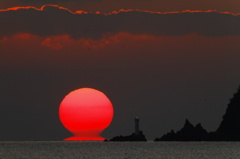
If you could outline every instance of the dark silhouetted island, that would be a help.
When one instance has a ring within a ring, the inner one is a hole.
[[[200,123],[195,126],[195,127],[186,119],[185,123],[182,129],[179,131],[175,133],[174,130],[173,130],[160,138],[156,138],[155,141],[200,141],[205,140],[208,136],[208,132],[204,129],[203,128]]]
[[[214,136],[215,138],[215,140],[236,141],[240,141],[240,88],[239,86],[238,90],[233,96],[230,100],[230,102],[228,105],[226,112],[220,125],[216,131]]]
[[[228,105],[226,112],[220,125],[216,131],[214,132],[209,132],[209,133],[202,127],[200,123],[195,126],[195,127],[186,119],[185,123],[182,129],[176,132],[175,134],[174,130],[172,130],[168,133],[164,135],[160,138],[156,138],[155,141],[240,141],[240,87],[239,87],[237,92],[232,96],[234,97],[230,99],[230,103]]]
[[[114,137],[108,141],[147,141],[145,137],[145,136],[141,130],[137,136],[135,133],[134,133],[128,136],[118,136]]]
[[[106,141],[147,141],[147,138],[146,140],[145,136],[142,131],[139,130],[139,119],[137,116],[134,121],[135,121],[135,133],[132,134],[128,136],[118,136],[111,138],[113,139],[107,140],[103,140]]]

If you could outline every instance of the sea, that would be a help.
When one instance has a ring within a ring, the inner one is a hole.
[[[240,159],[240,142],[155,142],[151,141],[145,142],[111,142],[89,141],[0,141],[0,159]]]

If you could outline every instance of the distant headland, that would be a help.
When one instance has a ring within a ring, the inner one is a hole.
[[[237,91],[230,100],[230,101],[226,110],[226,112],[220,125],[216,131],[214,132],[208,132],[202,127],[200,123],[195,126],[194,126],[190,123],[188,119],[186,119],[185,123],[182,129],[176,132],[173,130],[159,138],[156,138],[155,141],[240,141],[240,86]]]
[[[240,141],[240,86],[237,91],[230,100],[230,101],[227,107],[226,112],[220,125],[216,131],[212,132],[208,132],[202,127],[201,123],[198,123],[195,127],[187,118],[185,121],[184,126],[180,130],[176,132],[173,130],[165,134],[161,137],[157,138],[153,141]],[[128,136],[116,136],[109,140],[106,139],[105,141],[147,141],[143,132],[139,130],[139,119],[137,116],[135,119],[135,133],[132,134]]]

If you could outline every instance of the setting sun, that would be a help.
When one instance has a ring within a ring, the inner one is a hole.
[[[104,140],[104,138],[100,137],[100,133],[107,127],[108,127],[112,120],[113,116],[113,107],[111,102],[104,93],[94,89],[90,88],[83,88],[72,91],[68,94],[62,101],[59,108],[59,116],[62,123],[68,130],[74,134],[74,136],[64,140]]]

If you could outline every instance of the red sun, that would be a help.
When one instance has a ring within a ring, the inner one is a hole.
[[[112,120],[113,116],[113,107],[111,102],[105,94],[95,89],[89,88],[83,88],[72,91],[66,96],[62,101],[59,108],[59,116],[62,123],[68,130],[74,134],[74,136],[64,140],[104,140],[104,138],[100,137],[101,132],[107,127],[108,127]]]

